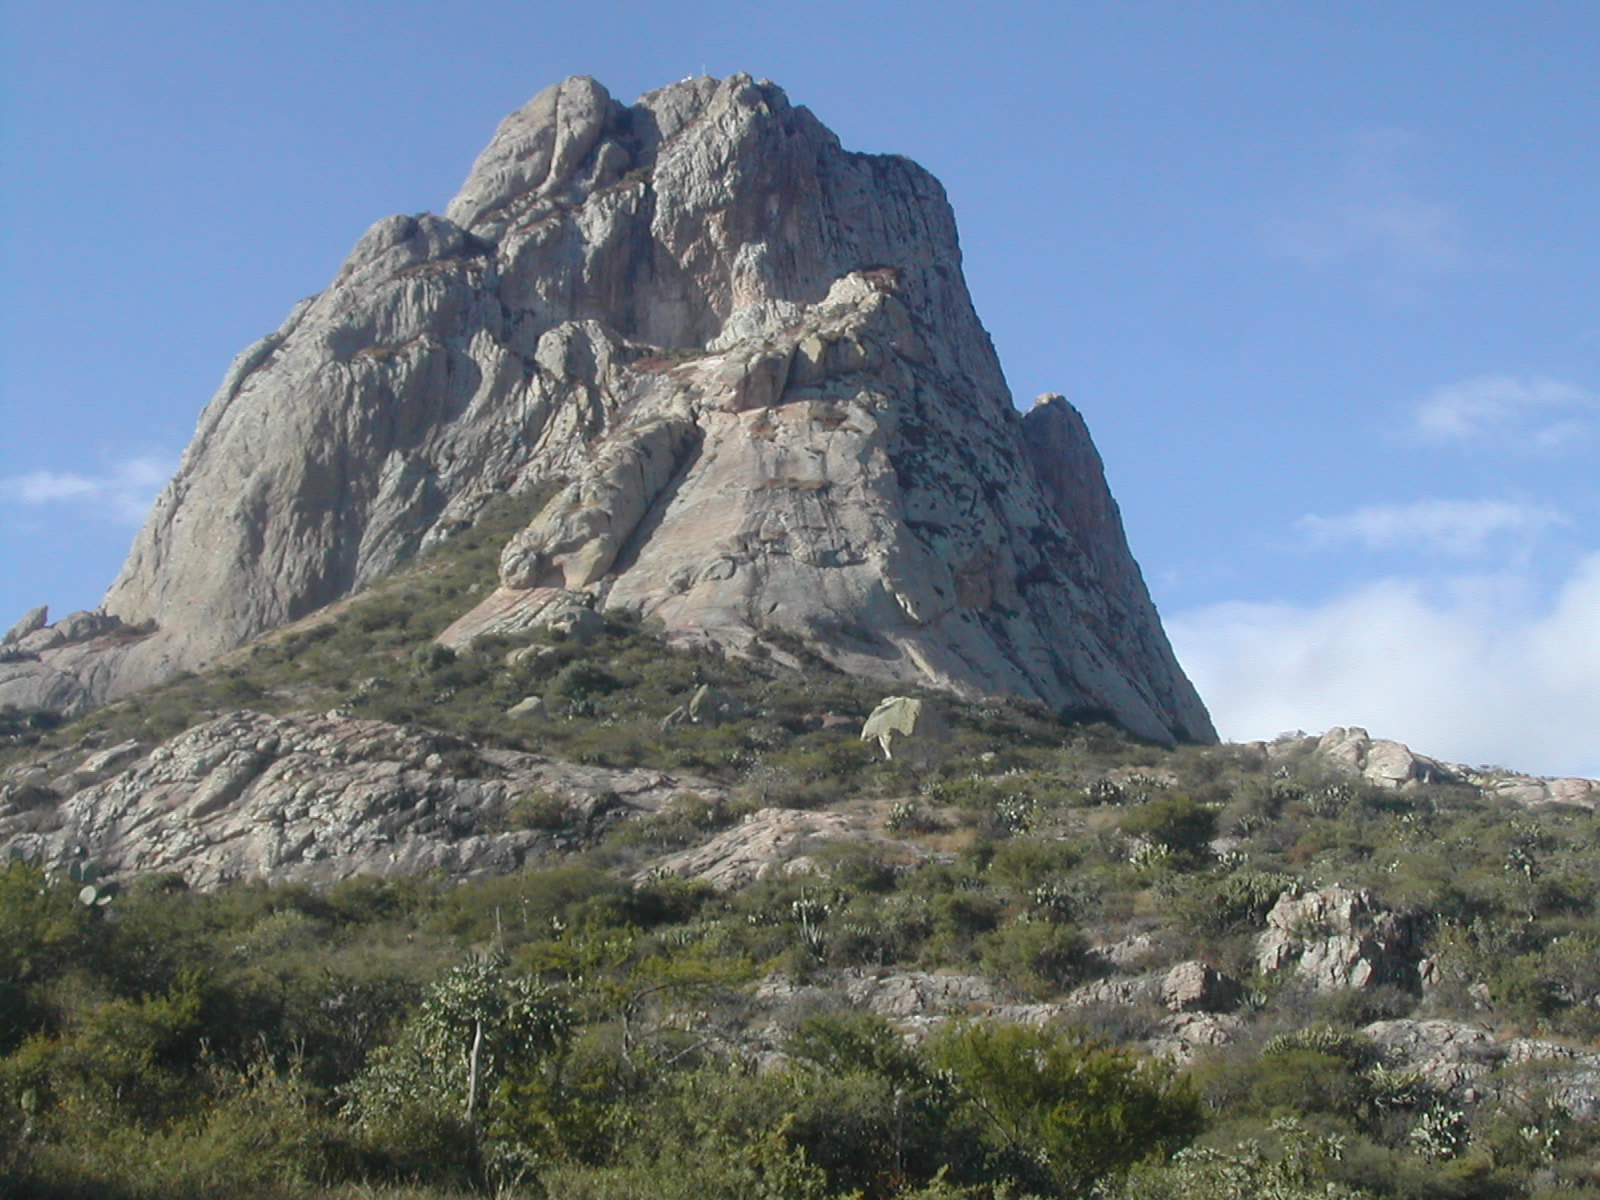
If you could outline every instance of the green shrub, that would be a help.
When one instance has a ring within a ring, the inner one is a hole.
[[[978,942],[980,963],[986,972],[1006,982],[1026,999],[1041,999],[1066,990],[1088,974],[1087,942],[1078,931],[1066,924],[1020,918],[985,936]]]
[[[1217,815],[1215,811],[1183,795],[1166,795],[1146,802],[1124,816],[1119,823],[1120,830],[1129,837],[1145,839],[1165,849],[1182,862],[1192,864],[1203,860],[1208,854],[1208,842],[1215,837]]]
[[[1017,1026],[967,1024],[942,1032],[929,1046],[930,1057],[949,1075],[959,1091],[982,1114],[981,1135],[997,1169],[1015,1179],[1023,1187],[1070,1195],[1080,1194],[1094,1183],[1116,1175],[1153,1153],[1169,1153],[1189,1141],[1203,1125],[1197,1093],[1186,1081],[1155,1061],[1062,1034]]]

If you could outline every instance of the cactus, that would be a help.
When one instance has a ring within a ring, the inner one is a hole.
[[[68,874],[70,879],[74,882],[86,885],[93,885],[100,877],[101,871],[98,865],[89,861],[80,861],[74,863],[70,866]]]
[[[78,895],[78,901],[86,907],[95,908],[101,908],[111,903],[117,890],[114,884],[104,884],[100,885],[86,884],[80,891]]]

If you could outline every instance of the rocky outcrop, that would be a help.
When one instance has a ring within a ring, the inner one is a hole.
[[[1256,964],[1263,973],[1289,971],[1317,991],[1369,988],[1388,983],[1416,986],[1416,955],[1411,932],[1405,919],[1379,906],[1369,892],[1335,885],[1302,894],[1284,893],[1267,914],[1267,929],[1256,941]]]
[[[180,872],[191,886],[210,887],[238,879],[327,882],[362,874],[379,876],[441,871],[457,876],[507,872],[544,852],[583,841],[633,811],[651,811],[685,791],[720,801],[723,789],[706,781],[639,770],[620,771],[581,766],[517,752],[480,748],[442,734],[331,714],[302,714],[280,717],[240,711],[208,722],[155,747],[128,742],[88,756],[68,773],[44,783],[37,768],[15,768],[0,778],[0,839],[15,853],[57,869],[75,861],[92,861],[106,878],[162,872]],[[558,804],[564,820],[519,829],[519,808],[528,800]]]
[[[45,627],[48,622],[48,607],[41,605],[29,610],[0,638],[0,646],[8,646]]]
[[[556,593],[594,611],[617,606],[657,619],[673,637],[741,650],[796,637],[844,669],[895,684],[1031,697],[1065,714],[1106,716],[1150,740],[1214,740],[1208,716],[1173,657],[1121,533],[1120,520],[1081,418],[1058,396],[1018,415],[963,283],[954,220],[937,181],[906,159],[854,154],[773,84],[737,77],[683,81],[624,107],[585,77],[551,87],[504,121],[444,214],[383,219],[361,239],[328,288],[236,360],[105,600],[104,611],[154,633],[83,656],[50,647],[32,664],[0,664],[0,701],[78,708],[202,665],[242,642],[361,588],[472,521],[493,496],[563,486],[503,552],[499,589],[449,632],[453,642],[538,621]]]
[[[1271,743],[1250,743],[1269,759],[1282,759],[1308,751],[1317,762],[1384,788],[1401,789],[1424,783],[1470,784],[1491,799],[1531,808],[1551,806],[1600,807],[1600,781],[1577,777],[1553,777],[1531,776],[1490,767],[1477,768],[1427,757],[1394,740],[1374,739],[1361,727],[1333,727],[1321,736],[1286,735]]]
[[[1600,1054],[1540,1038],[1499,1038],[1486,1027],[1447,1020],[1401,1019],[1376,1022],[1361,1031],[1375,1042],[1387,1066],[1416,1072],[1428,1086],[1459,1103],[1471,1104],[1503,1092],[1527,1092],[1536,1086],[1554,1105],[1580,1120],[1600,1120]]]
[[[1398,788],[1413,782],[1429,783],[1457,781],[1460,777],[1458,771],[1436,760],[1414,753],[1405,745],[1391,740],[1371,738],[1365,729],[1358,727],[1335,727],[1328,730],[1317,742],[1315,753],[1322,761],[1383,787]]]
[[[1525,807],[1572,806],[1593,810],[1600,806],[1600,781],[1575,777],[1540,777],[1506,774],[1479,774],[1471,780],[1488,796]]]
[[[27,612],[0,641],[0,708],[50,711],[72,716],[83,712],[112,690],[122,663],[146,640],[151,629],[133,627],[100,610],[77,611],[52,624],[47,622],[48,609],[43,605]]]
[[[901,861],[917,861],[928,853],[916,845],[870,836],[862,819],[838,813],[772,808],[765,808],[749,815],[739,824],[714,836],[702,845],[661,858],[649,866],[649,872],[695,879],[722,890],[736,889],[775,872],[813,874],[820,870],[808,855],[828,844],[846,842],[869,847]]]

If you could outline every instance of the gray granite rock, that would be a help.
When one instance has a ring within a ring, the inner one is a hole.
[[[842,668],[896,685],[1034,698],[1063,713],[1103,715],[1154,741],[1215,739],[1207,714],[1173,657],[1131,555],[1082,418],[1057,396],[1019,415],[963,282],[954,218],[937,181],[906,158],[854,154],[777,87],[742,75],[677,83],[623,107],[587,77],[550,87],[503,122],[443,215],[387,217],[362,237],[330,285],[235,361],[105,600],[104,611],[153,632],[84,654],[67,644],[40,648],[36,662],[0,663],[0,694],[77,710],[204,664],[245,641],[360,589],[472,521],[490,499],[560,481],[566,486],[504,549],[499,588],[448,632],[448,643],[536,620],[558,589],[590,609],[622,608],[656,619],[672,638],[744,654],[797,638]]]
[[[1290,971],[1317,991],[1369,988],[1388,983],[1416,985],[1417,954],[1409,924],[1396,914],[1379,906],[1368,891],[1335,885],[1302,894],[1284,893],[1267,915],[1267,930],[1256,939],[1256,964],[1263,973]]]
[[[1226,1012],[1237,1006],[1243,996],[1243,988],[1238,981],[1206,964],[1192,960],[1176,964],[1163,976],[1160,987],[1160,1000],[1171,1012]]]
[[[359,874],[390,875],[440,871],[460,877],[507,872],[560,844],[584,840],[632,812],[649,812],[686,790],[720,802],[724,790],[709,781],[645,771],[587,767],[517,752],[479,748],[440,733],[330,714],[267,715],[238,711],[196,727],[154,747],[128,742],[94,753],[45,788],[23,766],[0,776],[0,844],[51,867],[87,857],[110,878],[167,871],[181,873],[192,886],[211,887],[234,879],[328,882]],[[560,797],[573,819],[566,831],[516,829],[509,820],[518,799],[529,794]]]
[[[0,639],[0,645],[9,645],[44,627],[48,622],[48,606],[41,605],[27,611]]]

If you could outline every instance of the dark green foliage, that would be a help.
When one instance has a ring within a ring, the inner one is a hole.
[[[1194,932],[1204,937],[1218,937],[1261,928],[1270,909],[1284,893],[1295,891],[1300,883],[1293,875],[1242,868],[1222,871],[1195,877],[1189,886],[1174,898],[1175,914]]]
[[[1171,853],[1174,858],[1186,864],[1198,863],[1207,855],[1207,844],[1216,834],[1217,816],[1214,810],[1183,795],[1165,795],[1146,802],[1125,815],[1118,825],[1122,832],[1130,837],[1147,839]]]
[[[1069,926],[1049,921],[1023,919],[1014,921],[984,937],[980,943],[979,956],[984,970],[1011,985],[1019,995],[1029,999],[1043,999],[1065,990],[1088,975],[1087,942],[1078,931]]]

